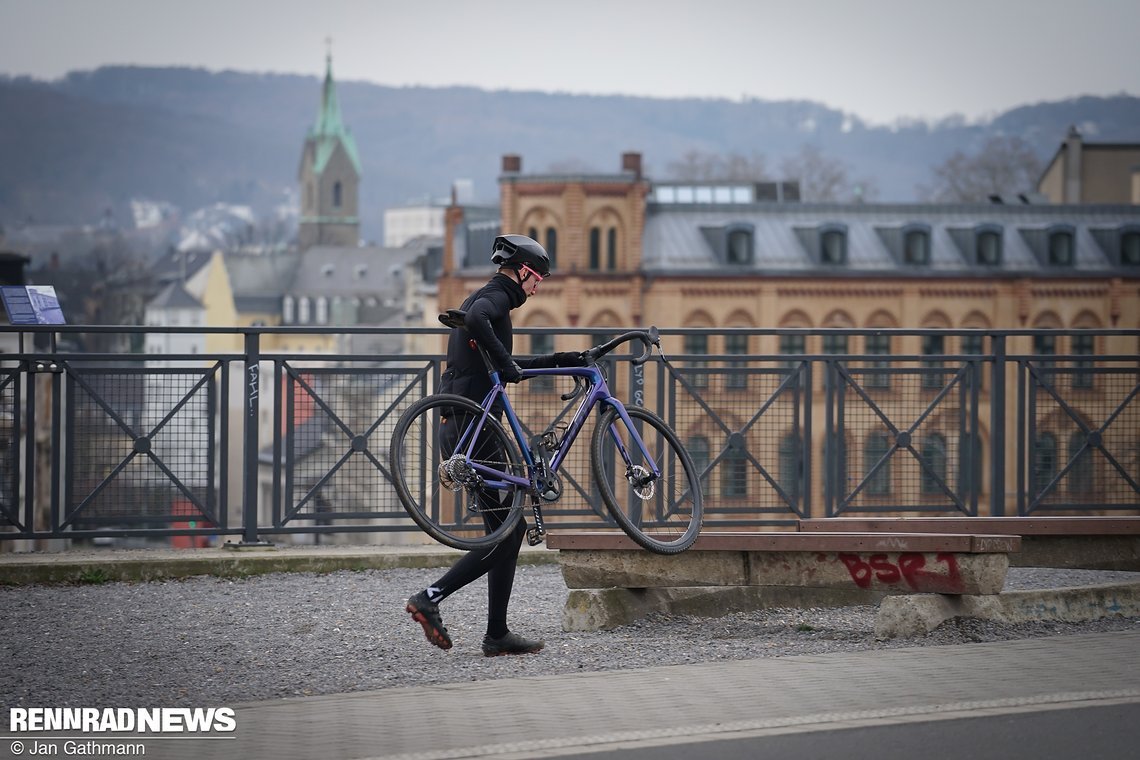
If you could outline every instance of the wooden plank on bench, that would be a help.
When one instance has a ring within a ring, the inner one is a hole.
[[[800,520],[797,526],[801,532],[906,533],[990,534],[1032,536],[1045,536],[1140,535],[1140,517],[1072,516],[1066,517],[961,517],[831,518]]]
[[[982,534],[850,532],[735,532],[703,531],[689,551],[796,552],[944,552],[967,553],[1007,553],[1020,551],[1020,537],[1016,535]],[[602,550],[642,550],[622,532],[553,531],[547,535],[546,544],[550,549],[595,551]]]

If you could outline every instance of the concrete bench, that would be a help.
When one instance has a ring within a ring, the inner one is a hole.
[[[1011,535],[838,532],[704,532],[687,552],[670,557],[645,551],[618,532],[554,531],[547,536],[547,547],[559,550],[559,561],[566,584],[571,590],[562,616],[565,630],[595,630],[629,623],[653,612],[705,615],[781,606],[838,606],[875,603],[889,595],[920,594],[994,595],[1002,591],[1011,553],[1019,551],[1020,537]]]
[[[816,534],[842,532],[888,534],[905,533],[978,533],[1021,536],[1021,551],[1010,557],[1011,565],[1022,567],[1078,568],[1082,569],[1140,571],[1140,516],[1065,516],[1061,517],[913,517],[891,518],[832,518],[801,520],[798,525],[799,532]]]

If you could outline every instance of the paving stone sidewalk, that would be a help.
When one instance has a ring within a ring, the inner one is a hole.
[[[733,735],[769,728],[983,714],[994,711],[1107,701],[1140,701],[1140,634],[1139,630],[965,645],[774,658],[402,688],[332,696],[271,701],[237,706],[237,730],[234,739],[153,741],[147,746],[147,757],[159,760],[349,758],[549,757],[630,742],[672,742]]]

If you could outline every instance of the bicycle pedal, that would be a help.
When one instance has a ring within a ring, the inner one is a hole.
[[[543,543],[545,539],[545,531],[541,531],[537,528],[532,527],[526,531],[527,541],[530,546],[536,546]]]

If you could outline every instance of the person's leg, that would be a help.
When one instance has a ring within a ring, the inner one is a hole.
[[[486,635],[492,638],[500,638],[508,634],[507,611],[513,586],[518,556],[526,530],[526,522],[521,520],[514,531],[496,547],[501,551],[488,569],[488,621]]]
[[[525,521],[521,521],[516,530],[502,542],[488,548],[467,552],[438,580],[408,600],[406,609],[423,628],[426,636],[430,642],[445,649],[450,648],[451,642],[438,610],[438,604],[455,592],[497,567],[509,567],[509,574],[498,573],[497,590],[492,597],[502,610],[499,614],[505,626],[505,611],[513,583],[514,567],[525,530]],[[483,509],[483,519],[489,533],[501,525],[503,518],[501,508],[503,500],[513,499],[515,495],[484,488],[479,494],[478,498]],[[446,455],[454,449],[460,426],[452,419],[440,431],[441,452]],[[480,441],[477,447],[496,446],[495,438],[488,438],[486,442]],[[505,582],[505,595],[501,590]]]

